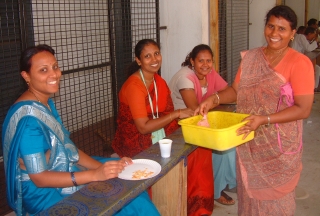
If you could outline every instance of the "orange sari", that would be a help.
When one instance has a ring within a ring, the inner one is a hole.
[[[188,195],[187,204],[187,210],[188,216],[208,215],[212,214],[214,203],[214,189],[213,185],[214,181],[213,179],[212,158],[212,150],[205,148],[199,147],[188,156],[188,165],[187,170],[188,174],[187,179],[187,197]]]
[[[151,134],[141,134],[137,129],[134,123],[133,119],[139,118],[147,116],[152,120],[152,114],[146,89],[142,81],[136,76],[130,76],[121,89],[119,95],[120,102],[118,116],[117,120],[118,126],[115,137],[112,143],[112,146],[115,152],[121,157],[125,156],[132,157],[150,147],[152,144]],[[188,207],[187,211],[189,216],[197,216],[203,214],[211,214],[213,209],[213,183],[212,160],[212,151],[204,148],[198,148],[188,156],[188,181],[187,185]],[[171,93],[165,81],[157,74],[154,75],[158,91],[158,99],[159,117],[167,114],[173,111],[174,108],[171,97]],[[164,127],[165,132],[167,136],[177,129],[179,126],[175,120]],[[150,95],[153,102],[153,106],[155,107],[155,93],[153,83],[149,89]]]
[[[121,88],[119,95],[119,102],[120,100],[117,122],[118,126],[116,132],[115,137],[112,143],[112,146],[115,152],[121,157],[125,156],[132,157],[143,151],[152,145],[151,133],[147,134],[141,134],[138,130],[133,120],[142,117],[148,117],[152,120],[152,114],[146,89],[139,77],[131,75]],[[157,74],[154,76],[158,91],[158,101],[159,117],[166,115],[173,111],[174,109],[169,89],[164,79],[163,79]],[[178,128],[177,120],[173,120],[172,122],[164,127],[165,132],[167,137]],[[153,107],[156,107],[155,100],[155,92],[154,85],[151,83],[149,90],[151,98],[153,103]]]

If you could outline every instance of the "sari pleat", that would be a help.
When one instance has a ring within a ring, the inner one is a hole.
[[[211,215],[213,210],[214,202],[213,193],[214,195],[213,180],[212,157],[212,150],[205,148],[199,147],[191,153],[187,158],[188,162],[187,173],[187,201],[188,203],[187,208],[187,212],[189,216],[195,216],[204,214]]]

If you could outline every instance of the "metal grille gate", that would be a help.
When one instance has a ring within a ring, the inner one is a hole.
[[[3,0],[0,4],[1,25],[0,40],[0,71],[1,75],[0,96],[0,118],[1,126],[9,108],[25,88],[19,69],[19,60],[21,51],[30,45],[47,44],[53,47],[56,52],[56,57],[63,73],[61,80],[59,93],[52,95],[65,127],[71,132],[71,138],[78,147],[90,155],[107,156],[113,152],[110,146],[115,130],[115,118],[117,114],[118,102],[117,94],[126,78],[124,69],[133,59],[134,55],[133,48],[140,39],[149,38],[159,41],[159,11],[158,0],[92,0],[88,1],[76,0]],[[0,216],[11,211],[6,202],[5,182],[2,158],[2,143],[0,143]]]
[[[241,60],[240,51],[248,50],[249,44],[249,0],[219,0],[219,46],[220,54],[219,71],[221,76],[231,85],[236,75]]]

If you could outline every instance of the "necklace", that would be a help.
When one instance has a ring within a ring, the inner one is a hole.
[[[270,61],[270,65],[271,65],[282,55],[285,50],[286,50],[287,46],[279,50],[272,52],[273,51],[269,51],[268,47],[267,50],[267,52],[271,53],[275,53],[278,54],[272,61],[271,63]]]
[[[205,79],[205,77],[204,75],[202,79],[200,79],[198,76],[196,70],[195,70],[193,65],[192,64],[192,68],[191,68],[195,74],[197,76],[198,80],[203,80]]]
[[[287,47],[286,45],[286,47],[279,49],[281,50],[273,51],[268,48],[269,47],[266,48],[268,52],[273,54],[274,53],[278,54],[283,52]]]
[[[42,103],[39,99],[34,93],[34,92],[29,89],[27,90],[34,95],[38,102],[43,104],[45,103]],[[49,107],[48,103],[44,104],[47,106],[50,111],[51,111],[50,107]]]
[[[205,79],[205,76],[201,79],[197,76],[198,80],[203,80]]]
[[[150,80],[147,80],[145,79],[146,82],[153,82],[154,79]]]
[[[159,118],[158,111],[158,95],[157,86],[155,81],[153,78],[155,92],[156,108],[156,116],[154,115],[153,104],[152,99],[151,99],[149,91],[146,85],[145,79],[141,69],[140,69],[139,73],[148,93],[149,102],[153,117],[153,119],[158,118]]]

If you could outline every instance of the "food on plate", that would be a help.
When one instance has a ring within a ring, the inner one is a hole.
[[[134,171],[132,175],[132,179],[139,179],[146,178],[152,175],[154,172],[146,170],[148,169],[146,167],[144,170],[140,170]]]

